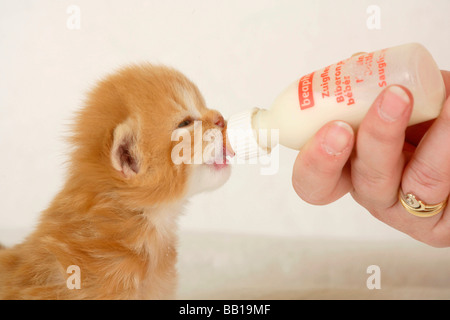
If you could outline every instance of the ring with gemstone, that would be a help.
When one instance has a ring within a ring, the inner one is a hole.
[[[416,216],[421,217],[429,217],[433,216],[437,214],[443,210],[447,203],[447,199],[437,204],[433,205],[426,205],[423,201],[419,200],[411,193],[404,194],[400,187],[399,192],[399,198],[400,202],[405,209],[410,213]]]

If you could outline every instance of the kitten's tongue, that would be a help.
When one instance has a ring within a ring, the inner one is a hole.
[[[234,156],[234,152],[230,151],[225,145],[223,146],[222,159],[217,159],[214,163],[214,168],[219,169],[221,169],[227,166],[228,165],[228,161],[227,157],[232,157]]]
[[[214,163],[214,167],[217,169],[220,169],[226,166],[227,166],[227,155],[228,157],[227,150],[227,149],[224,145],[222,153],[222,158],[218,159],[216,159]]]
[[[214,163],[214,168],[218,169],[222,169],[228,165],[228,162],[227,157],[232,157],[236,156],[230,145],[228,141],[227,136],[226,134],[223,134],[223,142],[222,159],[217,159]]]
[[[232,148],[229,142],[229,138],[228,140],[227,137],[226,130],[223,131],[225,131],[223,135],[223,141],[224,151],[224,155],[227,156],[234,157],[235,155],[235,153]]]

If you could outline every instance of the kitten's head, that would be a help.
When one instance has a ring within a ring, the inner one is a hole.
[[[146,64],[125,68],[103,80],[88,96],[85,108],[81,110],[76,121],[72,141],[76,148],[72,154],[71,167],[72,179],[83,181],[91,187],[112,197],[119,197],[131,207],[144,207],[155,204],[173,201],[198,192],[214,189],[225,183],[230,174],[230,167],[226,163],[226,148],[223,143],[226,127],[226,123],[219,112],[207,108],[204,100],[197,87],[178,71],[165,67]]]

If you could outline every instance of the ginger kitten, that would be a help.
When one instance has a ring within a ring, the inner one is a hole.
[[[89,95],[84,108],[78,113],[70,140],[73,146],[65,185],[42,215],[36,230],[21,244],[0,250],[0,299],[163,299],[174,298],[177,275],[175,266],[177,254],[177,219],[188,196],[199,192],[216,188],[225,183],[230,174],[229,166],[218,161],[226,158],[222,152],[212,152],[208,160],[203,158],[206,145],[194,137],[194,132],[212,130],[225,131],[225,119],[216,111],[208,109],[197,87],[182,74],[170,68],[146,64],[127,67],[101,81]],[[182,155],[189,160],[198,159],[198,153],[202,153],[201,163],[173,161],[174,149],[180,141],[172,138],[187,133],[190,137],[191,152]],[[79,288],[69,289],[70,266],[79,267]],[[220,150],[226,149],[221,143]]]

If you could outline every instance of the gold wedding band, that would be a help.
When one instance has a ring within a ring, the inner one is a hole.
[[[429,217],[433,216],[437,214],[443,210],[447,203],[447,199],[437,204],[433,205],[428,205],[423,202],[419,200],[411,193],[404,194],[400,187],[399,192],[399,199],[403,207],[410,213],[418,217]]]

